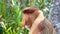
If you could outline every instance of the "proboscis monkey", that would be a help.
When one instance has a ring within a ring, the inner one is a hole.
[[[53,26],[50,21],[43,16],[43,12],[40,10],[34,7],[28,7],[22,10],[23,15],[22,24],[24,26],[25,26],[29,28],[29,34],[56,34],[56,32]]]

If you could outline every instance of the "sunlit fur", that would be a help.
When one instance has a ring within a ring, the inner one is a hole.
[[[22,24],[24,26],[29,30],[29,34],[56,34],[56,32],[53,26],[49,20],[45,18],[42,11],[34,7],[26,7],[28,8],[24,8],[22,11],[23,15]]]

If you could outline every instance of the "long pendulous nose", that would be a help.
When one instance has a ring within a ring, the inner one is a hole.
[[[25,25],[28,20],[28,15],[24,15],[22,21],[22,26],[26,26]]]

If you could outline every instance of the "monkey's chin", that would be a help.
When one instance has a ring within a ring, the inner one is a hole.
[[[30,28],[29,30],[28,26],[25,25],[25,28],[30,31]]]

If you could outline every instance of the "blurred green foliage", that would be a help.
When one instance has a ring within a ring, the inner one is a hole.
[[[19,26],[21,25],[22,17],[22,13],[21,13],[23,8],[30,6],[38,7],[39,9],[43,10],[45,16],[48,17],[48,16],[49,11],[48,13],[49,9],[48,9],[50,4],[51,0],[0,0],[0,34],[28,34],[29,31],[24,27]]]

